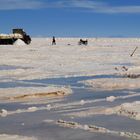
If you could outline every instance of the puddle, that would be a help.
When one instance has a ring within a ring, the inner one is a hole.
[[[114,75],[99,75],[95,76],[85,76],[77,77],[61,78],[44,79],[28,80],[27,80],[22,81],[28,84],[35,85],[33,84],[45,86],[52,85],[66,86],[70,86],[72,89],[74,94],[71,95],[67,97],[67,100],[70,101],[82,100],[83,98],[84,100],[91,99],[98,99],[105,98],[109,96],[113,93],[113,96],[121,96],[122,94],[122,90],[112,91],[101,91],[101,92],[90,90],[90,87],[86,86],[82,83],[77,83],[80,81],[92,79],[110,78],[120,78],[120,76]],[[129,93],[123,93],[123,95],[127,95]]]
[[[92,79],[110,78],[120,78],[120,76],[114,75],[98,75],[96,76],[85,76],[77,77],[61,78],[53,78],[43,79],[27,80],[20,81],[8,82],[1,82],[0,84],[0,88],[9,88],[24,87],[45,87],[49,85],[54,85],[67,86],[71,86],[73,88],[79,88],[77,87],[82,88],[83,86],[83,88],[87,87],[83,84],[81,83],[77,83],[80,81]]]
[[[80,81],[92,79],[96,79],[107,78],[120,78],[120,76],[114,75],[98,75],[96,76],[83,76],[75,77],[61,78],[52,78],[42,79],[28,80],[24,80],[24,82],[35,83],[49,84],[60,85],[66,85],[75,86],[79,87],[84,85],[79,83],[78,82]]]

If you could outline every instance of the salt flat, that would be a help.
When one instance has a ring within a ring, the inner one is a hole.
[[[74,135],[68,139],[76,139],[77,135],[76,132],[82,131],[91,139],[94,134],[109,135],[109,139],[140,139],[140,127],[138,126],[134,128],[134,123],[139,124],[140,117],[140,93],[139,95],[140,89],[140,38],[88,38],[88,45],[78,45],[79,38],[56,38],[56,45],[51,45],[52,38],[33,38],[31,45],[25,45],[18,43],[14,45],[1,45],[0,48],[0,110],[0,124],[5,124],[5,128],[0,127],[0,136],[6,138],[12,135],[22,139],[25,139],[20,136],[34,137],[39,140],[48,139],[57,139],[51,134],[50,130],[57,130],[60,140],[64,138],[61,133],[61,127],[65,127],[64,135],[66,136],[69,132],[73,133],[71,129],[76,129]],[[105,121],[105,116],[111,118],[112,115],[115,115],[117,121],[115,124],[113,121],[106,125]],[[94,117],[96,118],[99,114],[103,119],[97,121],[96,125],[92,122],[95,122]],[[127,118],[118,126],[119,121],[121,121],[123,117]],[[138,48],[132,57],[130,56],[136,47]],[[90,125],[95,125],[93,129],[91,130]],[[9,126],[7,122],[11,122],[11,126]],[[102,137],[97,136],[96,139],[100,139]],[[80,140],[83,137],[78,136]],[[62,123],[58,123],[60,119]],[[100,122],[104,122],[101,126]],[[108,126],[112,126],[110,130]],[[45,133],[46,127],[47,129],[47,133]],[[84,132],[90,130],[91,132]],[[127,125],[126,129],[123,128]],[[103,129],[104,131],[99,131]]]
[[[120,66],[124,65],[128,67],[139,66],[139,54],[140,50],[139,48],[132,58],[130,55],[136,46],[139,46],[140,39],[112,39],[104,38],[100,39],[97,38],[89,39],[89,46],[81,46],[77,45],[79,40],[78,38],[58,38],[56,47],[51,45],[51,39],[47,38],[37,39],[34,38],[30,46],[29,45],[1,46],[0,64],[3,65],[8,65],[17,67],[19,68],[8,70],[1,70],[0,75],[4,77],[0,80],[5,80],[7,76],[9,80],[10,79],[20,80],[27,79],[35,79],[47,77],[75,76],[84,75],[111,74],[115,73],[114,68]]]

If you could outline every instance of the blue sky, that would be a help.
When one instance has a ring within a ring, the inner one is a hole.
[[[62,37],[140,37],[140,0],[0,0],[0,33],[10,33],[12,28],[24,28],[30,35],[38,37],[42,36],[47,37],[53,36]]]

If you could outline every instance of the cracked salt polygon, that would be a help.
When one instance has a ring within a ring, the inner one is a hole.
[[[17,39],[14,43],[14,45],[18,45],[21,46],[26,45],[25,42],[20,39]]]

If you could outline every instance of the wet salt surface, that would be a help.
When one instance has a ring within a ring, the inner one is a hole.
[[[28,69],[28,67],[15,66],[9,65],[0,65],[0,70],[13,70],[22,68],[23,69]]]
[[[123,91],[125,90],[109,91],[104,91],[98,92],[100,91],[94,91],[87,86],[81,83],[77,83],[80,81],[92,79],[109,78],[120,78],[120,76],[114,75],[99,75],[95,76],[86,76],[76,77],[62,78],[42,79],[30,80],[26,80],[22,81],[28,83],[26,84],[32,83],[29,85],[38,85],[42,86],[53,85],[66,86],[70,86],[74,92],[75,93],[67,97],[68,99],[68,101],[82,100],[83,98],[84,100],[91,99],[100,99],[105,98],[112,95],[113,93],[113,96],[121,96]],[[128,90],[128,92],[123,93],[123,95],[128,95],[128,93],[132,90]]]
[[[14,111],[20,108],[20,109],[24,109],[29,107],[31,106],[27,104],[15,103],[0,103],[0,108],[2,109],[3,108],[9,111]]]
[[[10,88],[23,87],[44,87],[44,85],[40,86],[42,85],[30,84],[26,83],[22,83],[17,81],[15,82],[0,82],[0,88]]]
[[[96,78],[114,77],[113,76],[103,75],[102,76],[80,77],[61,78],[45,79],[38,80],[22,81],[26,83],[21,83],[17,81],[17,83],[13,82],[4,83],[0,84],[0,88],[15,87],[21,87],[36,86],[40,87],[41,85],[44,86],[49,84],[58,85],[72,86],[73,93],[67,97],[65,97],[62,101],[57,103],[57,105],[62,104],[62,107],[50,110],[41,110],[34,112],[23,113],[15,114],[8,116],[4,118],[0,118],[0,134],[4,133],[9,134],[15,134],[29,136],[34,136],[41,140],[60,140],[64,139],[73,140],[85,140],[83,139],[91,140],[95,139],[100,140],[129,140],[129,138],[113,136],[105,134],[93,133],[78,129],[74,130],[70,128],[64,128],[59,126],[55,124],[47,123],[42,122],[47,119],[50,120],[57,120],[61,119],[69,121],[75,121],[84,124],[91,124],[104,127],[113,130],[122,131],[135,132],[140,134],[140,122],[122,116],[112,115],[107,116],[105,115],[99,115],[89,116],[81,118],[77,117],[72,118],[64,114],[72,112],[77,112],[79,111],[74,109],[82,109],[86,108],[87,109],[91,107],[110,107],[115,106],[121,104],[125,102],[132,102],[138,100],[140,100],[140,96],[126,99],[117,100],[112,103],[104,101],[74,106],[76,105],[69,105],[70,108],[65,108],[65,104],[70,103],[76,102],[80,103],[82,99],[83,101],[90,100],[103,99],[111,95],[116,96],[123,96],[127,95],[132,92],[139,92],[139,89],[134,90],[102,91],[94,91],[90,89],[90,88],[78,83],[78,81]],[[45,106],[44,104],[34,105],[29,105],[17,103],[8,103],[6,104],[0,104],[0,108],[3,108],[9,111],[12,110],[22,109],[26,109],[32,106],[38,107]],[[52,101],[51,106],[55,105]],[[64,109],[63,107],[64,104]]]
[[[59,127],[59,126],[53,124],[47,123],[41,121],[47,118],[48,119],[52,119],[52,118],[57,120],[60,116],[58,114],[54,114],[49,112],[48,113],[44,111],[40,111],[38,112],[32,113],[28,114],[30,113],[19,114],[0,119],[0,125],[1,123],[0,129],[0,133],[4,133],[13,134],[23,135],[23,134],[27,136],[32,136],[32,135],[36,137],[40,140],[51,139],[55,139],[59,140],[63,139],[67,137],[68,140],[87,139],[91,140],[95,137],[97,139],[102,140],[104,135],[104,139],[110,139],[115,140],[113,139],[120,140],[126,139],[126,138],[112,136],[105,134],[92,133],[80,130],[81,129],[75,130],[68,128]],[[107,126],[103,124],[106,124],[108,121],[111,125],[112,122],[107,120],[107,121],[102,121],[108,117],[104,116],[103,116],[102,120],[100,117],[89,119],[89,118],[83,120],[77,120],[77,122],[81,122],[84,124],[98,124],[98,126]],[[119,127],[118,125],[117,128],[119,128],[120,131],[122,122]],[[71,119],[64,118],[64,119],[69,120]],[[114,125],[119,124],[114,122],[115,123]],[[114,127],[112,126],[112,129],[117,127]],[[137,128],[137,125],[134,127]],[[129,140],[129,138],[128,137],[127,140]],[[135,130],[134,128],[133,132]]]
[[[9,124],[4,122],[3,125],[5,125],[5,126],[2,131],[0,129],[0,132],[4,132],[7,131],[7,133],[11,134],[15,134],[15,132],[22,135],[23,134],[27,136],[32,136],[32,134],[40,140],[60,140],[64,139],[73,140],[82,140],[80,139],[87,140],[94,140],[92,139],[106,140],[110,139],[115,140],[130,140],[127,138],[128,139],[124,138],[115,136],[110,136],[106,134],[102,134],[92,133],[81,130],[80,129],[76,130],[73,129],[60,127],[56,125],[48,123],[44,123],[40,121],[39,120],[40,117],[38,115],[37,118],[34,118],[35,115],[33,114],[31,118],[29,116],[25,115],[21,116],[24,117],[26,117],[28,121],[24,121],[24,125],[25,126],[21,125],[23,123],[23,119],[21,118],[19,119],[17,115],[16,118],[11,118],[10,125],[11,125],[15,128],[13,129],[12,130],[10,126],[9,128]],[[16,122],[13,121],[16,119]],[[5,129],[6,128],[8,129]]]
[[[140,122],[135,120],[130,119],[126,117],[113,115],[96,115],[94,116],[86,117],[85,119],[79,118],[74,118],[73,121],[77,122],[81,122],[83,124],[88,124],[88,125],[92,124],[102,127],[112,130],[121,131],[134,132],[139,134],[140,132]]]
[[[53,78],[43,79],[29,80],[24,80],[25,82],[29,82],[33,83],[31,82],[35,83],[48,84],[64,85],[76,86],[79,87],[84,85],[80,83],[77,83],[80,81],[92,79],[108,78],[120,78],[120,76],[114,75],[97,75],[95,76],[85,76],[75,77],[61,78]]]
[[[16,66],[4,65],[0,65],[0,70],[13,70],[19,68]]]

